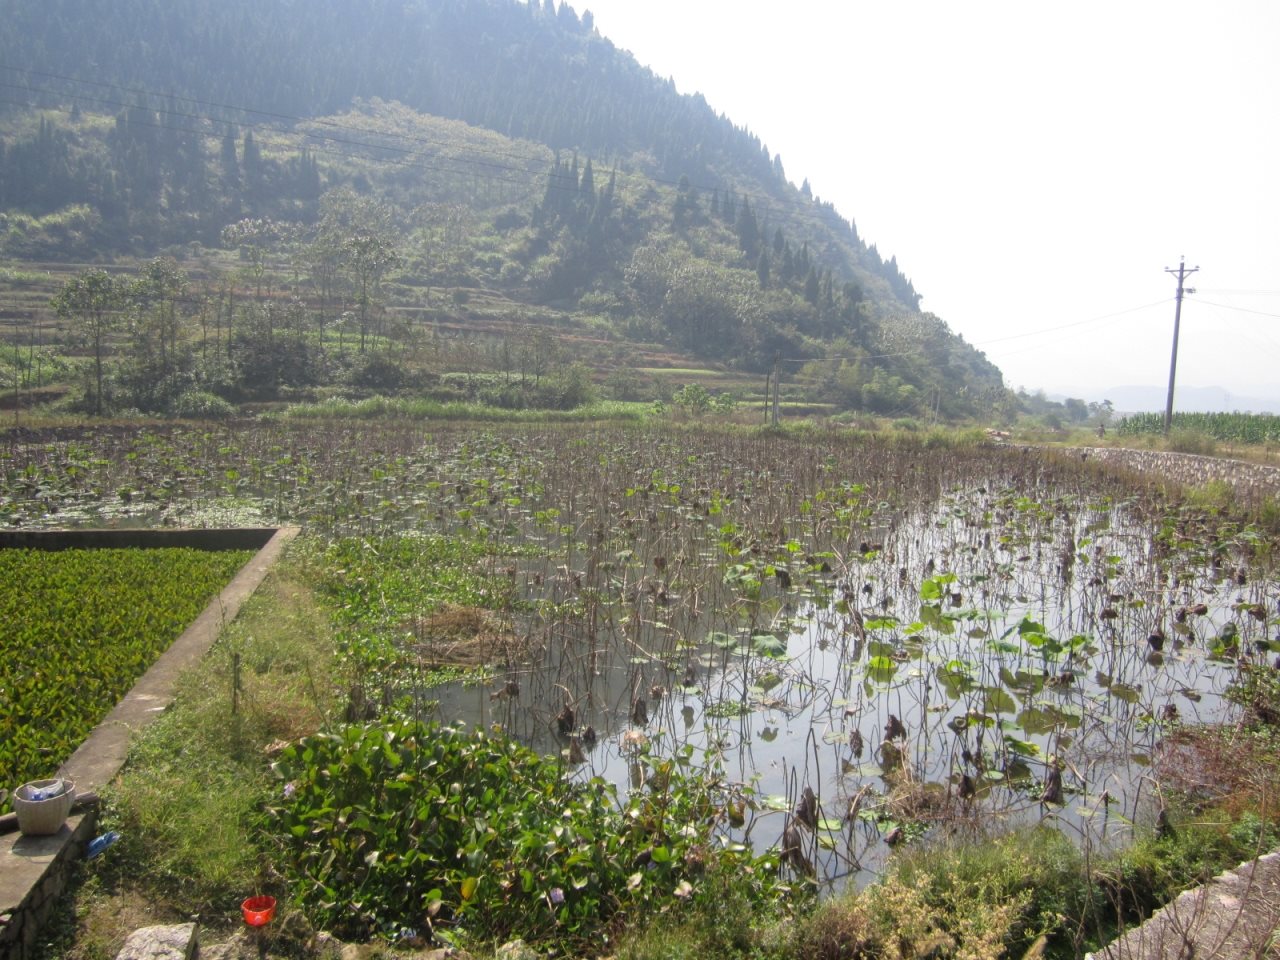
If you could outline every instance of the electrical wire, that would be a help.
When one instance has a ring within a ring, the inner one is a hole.
[[[1280,314],[1217,303],[1197,298],[1196,302],[1204,305],[1218,307],[1224,309],[1245,313],[1273,318],[1280,319]]]
[[[1145,310],[1171,302],[1173,298],[1167,298],[1162,300],[1140,306],[1129,308],[1104,315],[1051,327],[975,342],[972,346],[981,346],[1034,336],[1087,325]]]

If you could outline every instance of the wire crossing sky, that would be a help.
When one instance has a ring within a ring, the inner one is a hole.
[[[1044,4],[1013,0],[904,0],[897,2],[802,0],[578,0],[575,10],[591,9],[597,30],[686,93],[701,92],[711,105],[781,154],[788,176],[856,221],[861,236],[897,261],[930,309],[1000,366],[1009,385],[1100,398],[1110,387],[1167,383],[1176,281],[1163,271],[1180,261],[1200,267],[1183,307],[1178,382],[1280,401],[1280,95],[1280,5],[1266,0],[1226,0],[1210,5],[1175,0]]]

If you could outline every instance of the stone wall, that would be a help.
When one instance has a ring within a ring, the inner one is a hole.
[[[92,808],[80,813],[73,813],[60,833],[49,836],[24,836],[15,831],[0,835],[0,914],[0,958],[7,960],[26,960],[33,956],[39,935],[56,904],[96,827],[96,811]]]
[[[1153,482],[1170,482],[1183,486],[1199,486],[1214,481],[1226,482],[1235,490],[1238,502],[1243,506],[1259,507],[1265,498],[1280,495],[1280,468],[1243,461],[1171,452],[1138,450],[1114,447],[1095,447],[1059,451],[1060,456],[1081,458],[1088,462],[1102,464],[1111,469],[1133,473]]]

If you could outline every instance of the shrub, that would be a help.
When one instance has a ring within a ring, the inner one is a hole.
[[[694,382],[684,386],[672,395],[672,403],[686,412],[696,416],[707,412],[711,407],[712,399],[708,391],[701,384]]]
[[[398,360],[384,353],[372,353],[363,357],[352,370],[350,379],[353,385],[376,390],[395,390],[401,387],[405,378],[405,370]]]
[[[170,415],[179,418],[187,419],[216,420],[227,419],[235,414],[236,408],[227,401],[216,395],[205,391],[193,390],[179,395],[171,404],[169,410]]]
[[[1169,431],[1167,444],[1168,449],[1175,452],[1208,456],[1216,453],[1216,442],[1211,435],[1197,430],[1182,428]]]
[[[918,848],[905,855],[882,881],[861,891],[827,901],[796,928],[796,955],[835,960],[864,956],[903,957],[987,957],[1023,955],[1042,934],[1055,935],[1069,953],[1077,953],[1078,919],[1086,915],[1091,894],[1080,853],[1056,830],[1022,831],[985,842],[962,842]]]

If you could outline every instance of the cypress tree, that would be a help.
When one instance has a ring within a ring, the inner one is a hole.
[[[806,301],[815,306],[818,304],[820,292],[820,285],[816,271],[811,267],[805,280],[804,295]]]
[[[225,188],[231,191],[235,191],[239,189],[241,183],[239,162],[238,161],[235,137],[233,132],[229,131],[223,137],[220,156],[221,174],[222,182]]]
[[[242,151],[245,189],[247,194],[254,200],[258,199],[262,194],[263,180],[263,170],[260,150],[250,130],[246,130],[244,137]]]
[[[759,225],[747,199],[744,195],[735,223],[735,229],[740,247],[747,257],[749,262],[753,262],[758,255],[759,239]]]

